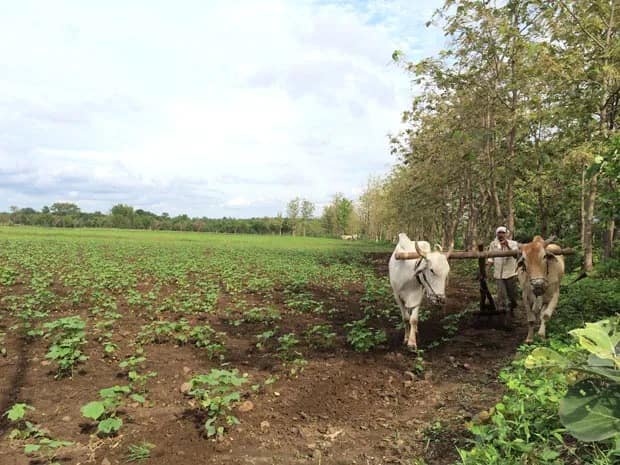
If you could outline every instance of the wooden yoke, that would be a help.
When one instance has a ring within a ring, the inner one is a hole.
[[[520,254],[520,250],[485,251],[479,247],[479,251],[454,251],[444,252],[448,259],[474,259],[472,258],[483,259],[497,257],[518,257]],[[396,252],[395,257],[398,260],[416,259],[421,257],[417,252]],[[565,248],[553,254],[558,255],[572,255],[576,253],[573,248]]]

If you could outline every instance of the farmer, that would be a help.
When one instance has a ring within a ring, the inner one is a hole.
[[[493,275],[496,282],[497,291],[497,295],[496,299],[498,310],[505,312],[508,308],[512,314],[517,306],[518,287],[517,286],[517,257],[494,257],[487,260],[487,275],[492,265],[494,269]],[[518,242],[508,239],[509,232],[505,226],[499,226],[496,230],[496,238],[491,243],[488,251],[518,250]]]

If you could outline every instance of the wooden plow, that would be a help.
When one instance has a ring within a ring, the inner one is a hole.
[[[476,251],[451,251],[443,253],[450,259],[478,259],[479,271],[478,275],[480,286],[480,312],[476,315],[488,317],[507,313],[504,311],[498,311],[495,302],[487,285],[486,266],[485,262],[487,258],[502,257],[517,257],[521,255],[521,250],[485,251],[483,244],[478,244]],[[394,257],[399,260],[417,259],[421,257],[417,252],[397,252]],[[558,252],[554,252],[555,255],[571,255],[575,254],[574,249],[568,248],[563,248]]]

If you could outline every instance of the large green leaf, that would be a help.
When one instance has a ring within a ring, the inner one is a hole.
[[[39,451],[41,447],[40,445],[34,444],[27,444],[24,448],[24,453],[27,454],[31,454]]]
[[[580,345],[591,353],[600,358],[614,361],[616,358],[615,348],[616,344],[614,342],[616,338],[615,335],[610,336],[611,328],[607,319],[597,323],[587,323],[585,328],[581,328],[570,331],[570,334],[577,338]]]
[[[123,423],[122,419],[113,417],[114,418],[109,418],[99,422],[98,429],[101,433],[108,434],[118,431],[121,427]]]
[[[531,369],[531,368],[554,367],[565,369],[570,365],[570,362],[564,357],[550,348],[540,347],[532,351],[532,353],[525,359],[525,367]]]
[[[34,408],[24,403],[15,403],[5,414],[10,421],[17,421],[22,419],[25,415],[27,409],[32,409]]]
[[[607,386],[602,383],[597,383],[592,380],[584,380],[570,387],[565,397],[561,400],[559,412],[561,422],[573,436],[582,441],[600,441],[620,435],[620,386],[615,385]]]
[[[93,401],[81,407],[81,412],[84,417],[89,418],[95,420],[99,419],[105,411],[105,407],[103,403],[99,401]]]

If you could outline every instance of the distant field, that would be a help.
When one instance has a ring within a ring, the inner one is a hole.
[[[20,239],[40,237],[47,240],[60,239],[95,239],[110,240],[115,239],[163,242],[192,242],[208,246],[220,246],[237,245],[241,247],[259,247],[281,249],[293,248],[306,250],[310,249],[337,250],[386,251],[391,250],[391,246],[365,241],[345,241],[336,239],[305,237],[208,233],[168,231],[154,231],[98,228],[79,228],[73,229],[33,227],[25,226],[0,226],[0,240],[5,238]]]
[[[26,464],[32,458],[57,455],[68,463],[108,460],[121,463],[133,447],[145,441],[155,445],[149,463],[252,463],[250,456],[264,463],[315,463],[320,456],[323,463],[383,463],[381,456],[424,456],[423,429],[407,426],[413,417],[431,426],[438,417],[433,407],[438,392],[453,394],[464,386],[444,383],[458,375],[474,395],[473,406],[498,395],[492,382],[478,387],[477,374],[496,366],[482,357],[467,373],[452,374],[446,358],[458,354],[472,358],[469,343],[451,345],[452,352],[433,351],[424,361],[401,351],[400,319],[386,275],[390,246],[366,242],[311,238],[91,229],[51,229],[0,227],[0,351],[0,408],[3,413],[18,402],[33,406],[23,414],[37,428],[24,437],[9,432],[21,423],[1,418],[0,463]],[[449,305],[420,326],[422,346],[435,347],[445,338],[446,327],[454,336],[459,314],[465,310],[473,290],[464,283],[452,286]],[[448,438],[461,430],[457,403],[438,416],[446,420]],[[430,451],[443,464],[455,457],[453,448],[437,443]],[[405,371],[422,376],[415,385],[403,383]],[[397,429],[407,442],[384,443]],[[55,449],[41,438],[72,442]],[[512,340],[501,335],[501,342],[509,351]],[[431,376],[422,377],[423,367],[434,367]],[[23,447],[39,445],[39,449],[26,454]],[[497,346],[493,346],[489,356],[497,357]],[[412,400],[426,399],[421,406]]]

